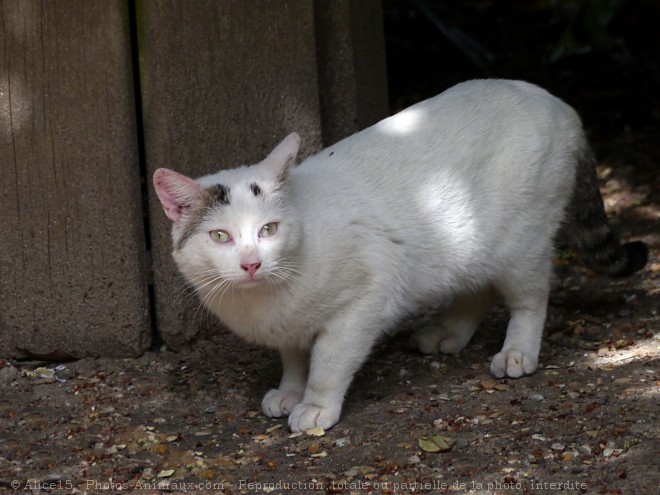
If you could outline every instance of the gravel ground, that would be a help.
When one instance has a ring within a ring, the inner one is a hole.
[[[571,262],[570,255],[558,256],[556,288],[552,296],[539,372],[527,378],[496,380],[488,372],[488,360],[501,347],[507,316],[495,310],[460,357],[422,356],[406,349],[407,333],[433,317],[432,311],[406,321],[400,333],[384,340],[356,378],[348,396],[341,422],[331,431],[291,435],[284,421],[265,418],[258,409],[262,395],[279,381],[279,361],[273,352],[248,345],[226,333],[177,353],[161,349],[130,360],[88,358],[64,363],[0,360],[0,494],[43,493],[112,493],[142,489],[144,493],[344,493],[348,494],[443,493],[508,494],[537,493],[658,494],[658,448],[660,249],[658,151],[652,132],[612,144],[600,169],[608,209],[621,225],[624,235],[633,232],[653,248],[647,270],[630,278],[615,281],[599,277]],[[617,152],[626,155],[626,166],[617,158]]]

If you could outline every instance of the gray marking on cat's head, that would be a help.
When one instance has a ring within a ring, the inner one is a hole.
[[[175,246],[176,251],[180,251],[188,240],[197,233],[200,225],[206,214],[216,205],[226,206],[230,204],[230,187],[223,184],[216,184],[216,185],[203,189],[203,194],[192,204],[187,206],[188,212],[188,219],[183,232]]]
[[[212,205],[209,201],[207,204],[200,203],[191,212],[191,217],[185,226],[184,230],[175,245],[175,251],[181,251],[184,246],[191,237],[198,233],[200,225],[206,213]]]
[[[249,185],[250,189],[256,198],[257,197],[262,196],[263,192],[261,188],[257,183],[254,182]]]
[[[213,200],[213,202],[222,205],[230,205],[230,188],[222,184],[217,184],[205,190],[209,193]]]

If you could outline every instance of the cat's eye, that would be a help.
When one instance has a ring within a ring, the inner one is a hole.
[[[279,225],[275,222],[270,222],[262,227],[259,233],[259,237],[265,238],[266,237],[270,237],[274,235],[277,231]]]
[[[223,244],[229,242],[231,239],[230,235],[225,231],[221,230],[213,230],[208,233],[213,241]]]

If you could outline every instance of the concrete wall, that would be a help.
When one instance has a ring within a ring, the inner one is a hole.
[[[0,315],[0,355],[17,354],[19,349],[34,353],[48,353],[59,348],[75,355],[91,354],[138,355],[150,345],[152,332],[148,311],[143,214],[141,195],[127,3],[101,0],[73,0],[65,2],[39,2],[28,0],[10,0],[1,3],[0,46],[3,50],[0,66],[0,227]]]

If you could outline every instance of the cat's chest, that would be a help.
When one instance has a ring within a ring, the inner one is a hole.
[[[271,297],[258,294],[247,293],[227,298],[211,308],[228,328],[246,340],[266,346],[278,348],[288,345],[307,345],[314,337],[316,333],[314,324],[305,317],[291,297]]]

